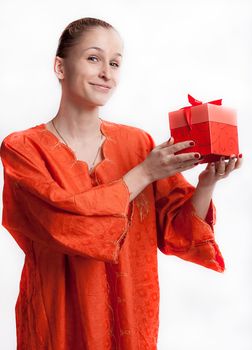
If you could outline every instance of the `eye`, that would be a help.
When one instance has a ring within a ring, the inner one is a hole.
[[[94,59],[98,59],[97,60],[99,59],[95,56],[90,56],[89,55],[88,60],[90,60],[94,62],[93,58]],[[115,63],[117,62],[113,62],[110,64],[114,67],[119,68],[119,64]]]
[[[88,60],[91,59],[93,62],[92,58],[98,59],[97,58],[96,56],[90,56],[89,55]]]
[[[113,64],[112,62],[112,65],[115,64],[114,68],[116,66],[118,69],[119,67],[119,63],[118,65],[115,61]]]

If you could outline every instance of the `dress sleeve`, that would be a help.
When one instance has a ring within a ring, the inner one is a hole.
[[[156,181],[154,185],[156,216],[158,239],[158,246],[161,252],[167,255],[175,255],[183,259],[203,266],[219,272],[224,272],[225,266],[223,258],[219,248],[215,240],[214,231],[214,226],[216,222],[216,209],[212,200],[211,200],[205,220],[198,216],[190,199],[194,192],[195,187],[188,183],[181,173],[177,173],[176,175]]]
[[[80,193],[70,193],[60,186],[52,177],[39,153],[27,140],[25,134],[14,138],[6,137],[2,142],[0,152],[4,170],[3,206],[2,225],[11,233],[15,231],[29,239],[69,255],[78,255],[114,263],[118,263],[119,253],[130,223],[129,213],[130,203],[130,195],[128,187],[122,178],[106,184],[99,185]]]
[[[153,182],[153,187],[155,200],[158,247],[160,251],[167,255],[174,255],[185,260],[195,263],[219,272],[224,272],[225,268],[224,260],[215,239],[214,230],[214,226],[216,222],[216,209],[212,200],[211,200],[205,220],[198,216],[190,199],[194,192],[195,187],[190,184],[180,172],[175,175],[165,178]],[[149,151],[155,147],[155,143],[150,135],[146,132],[146,140],[149,144]]]

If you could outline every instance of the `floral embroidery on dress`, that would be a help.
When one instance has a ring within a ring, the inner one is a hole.
[[[144,218],[148,215],[149,211],[149,204],[147,199],[144,193],[142,191],[137,197],[135,201],[137,206],[139,210],[140,220],[142,222]]]

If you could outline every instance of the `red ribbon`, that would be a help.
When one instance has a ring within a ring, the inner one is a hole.
[[[203,104],[203,102],[201,101],[196,100],[195,98],[188,94],[188,100],[191,104],[191,106],[187,106],[182,108],[180,108],[184,110],[185,117],[188,125],[191,130],[192,128],[191,107]],[[218,99],[220,100],[216,100],[208,102],[207,103],[218,105],[221,105],[222,103],[222,99]]]

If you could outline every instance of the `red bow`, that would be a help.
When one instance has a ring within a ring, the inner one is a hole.
[[[191,106],[187,106],[182,108],[180,108],[184,110],[186,120],[188,125],[190,129],[192,129],[191,112],[191,107],[203,104],[203,102],[201,101],[196,100],[195,98],[188,94],[188,99],[191,104]],[[209,103],[217,105],[221,105],[222,103],[222,99],[218,99],[220,100],[216,100],[208,102],[206,103]]]

